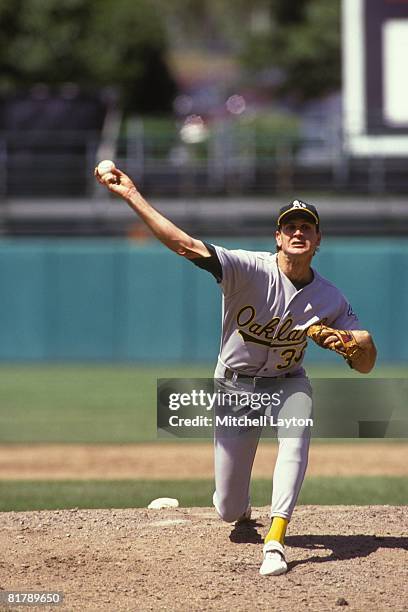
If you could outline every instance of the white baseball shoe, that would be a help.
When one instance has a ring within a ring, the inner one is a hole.
[[[271,575],[279,575],[287,572],[287,565],[284,554],[284,548],[278,541],[272,540],[264,545],[263,550],[263,561],[260,570],[260,574],[264,576]]]

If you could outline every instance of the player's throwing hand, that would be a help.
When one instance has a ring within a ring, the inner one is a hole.
[[[127,200],[134,194],[137,192],[137,188],[131,179],[127,175],[114,166],[110,171],[105,173],[101,176],[98,170],[98,166],[94,170],[94,175],[100,184],[104,186],[113,193]]]

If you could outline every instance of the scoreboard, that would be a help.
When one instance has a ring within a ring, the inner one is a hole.
[[[343,0],[342,11],[343,99],[343,128],[346,149],[352,154],[358,156],[383,156],[408,157],[408,0]]]

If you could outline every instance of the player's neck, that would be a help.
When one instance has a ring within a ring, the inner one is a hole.
[[[310,266],[311,261],[310,258],[305,259],[297,257],[293,258],[286,255],[281,251],[279,251],[277,259],[279,268],[291,282],[297,285],[308,285],[313,279],[313,272]]]

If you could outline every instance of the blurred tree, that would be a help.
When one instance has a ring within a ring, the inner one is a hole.
[[[340,58],[340,0],[244,0],[201,0],[199,4],[194,0],[154,0],[165,16],[171,35],[173,47],[185,48],[198,47],[207,51],[222,50],[235,54],[252,75],[255,70],[280,68],[283,76],[282,91],[292,93],[301,99],[311,98],[339,88],[341,75]]]
[[[281,91],[294,94],[301,99],[317,97],[339,88],[341,80],[340,0],[297,0],[293,4],[286,2],[287,6],[291,5],[291,10],[284,9],[285,2],[278,2],[271,0],[271,7],[275,6],[274,25],[270,32],[249,33],[242,54],[243,64],[252,69],[262,69],[275,66],[282,69],[284,76]],[[296,5],[297,10],[293,10]]]
[[[251,14],[266,5],[269,0],[254,0],[249,4],[247,0],[202,0],[198,2],[194,0],[154,0],[159,9],[166,17],[166,21],[172,36],[172,45],[177,48],[196,48],[209,51],[227,50],[228,51],[241,49],[243,40],[247,32]]]
[[[105,86],[116,86],[121,93],[125,108],[146,112],[162,112],[170,110],[172,101],[176,93],[176,87],[164,59],[167,44],[164,26],[155,6],[148,0],[0,0],[0,85],[4,89],[13,89],[41,82],[53,85],[71,81],[87,88],[99,88]]]
[[[275,17],[277,23],[284,26],[285,25],[300,22],[304,19],[306,5],[309,0],[271,0],[270,5],[272,11]]]

